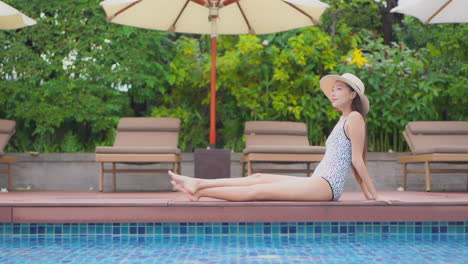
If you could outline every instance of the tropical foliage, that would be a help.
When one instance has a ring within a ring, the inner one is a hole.
[[[218,42],[218,75],[217,108],[218,147],[241,151],[244,145],[242,134],[244,123],[249,120],[282,120],[307,122],[311,144],[323,144],[339,115],[329,104],[319,87],[319,78],[330,73],[352,72],[363,79],[371,104],[371,111],[367,118],[369,130],[371,151],[405,151],[407,147],[400,134],[404,126],[412,120],[468,120],[468,53],[468,24],[424,25],[409,16],[400,24],[394,24],[393,42],[385,45],[382,31],[385,2],[368,0],[351,1],[329,0],[331,7],[324,15],[320,26],[262,36],[220,36]],[[208,146],[210,51],[210,36],[183,35],[139,29],[107,23],[97,0],[75,0],[73,6],[64,1],[6,1],[38,21],[36,26],[14,31],[0,31],[0,56],[0,118],[17,120],[17,132],[7,151],[74,152],[93,152],[96,145],[112,145],[114,130],[121,116],[169,116],[182,118],[182,131],[179,144],[184,152]],[[351,15],[350,10],[360,10],[361,16]]]

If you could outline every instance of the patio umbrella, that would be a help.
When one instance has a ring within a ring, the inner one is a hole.
[[[198,34],[211,34],[212,39],[211,46],[212,59],[211,78],[210,123],[210,145],[213,149],[216,142],[216,130],[215,126],[216,114],[216,38],[218,34],[230,35],[245,34],[265,34],[284,31],[318,24],[320,17],[329,5],[316,0],[107,0],[100,3],[106,13],[108,21],[113,23],[158,30],[183,33]]]
[[[414,16],[426,24],[449,23],[468,23],[468,0],[415,0],[407,1],[400,0],[399,5],[391,10],[390,12],[395,13],[393,12]]]
[[[27,16],[23,14],[14,8],[0,1],[0,29],[5,30],[9,30],[21,28],[23,27],[35,25],[36,23],[34,20]]]

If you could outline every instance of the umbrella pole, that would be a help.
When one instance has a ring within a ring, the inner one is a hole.
[[[211,90],[210,113],[210,149],[216,149],[216,71],[217,41],[217,22],[219,7],[215,0],[211,0],[209,9],[210,14],[211,30]]]
[[[211,37],[211,90],[210,113],[210,148],[215,150],[216,146],[216,49],[217,39],[216,35],[215,35]]]

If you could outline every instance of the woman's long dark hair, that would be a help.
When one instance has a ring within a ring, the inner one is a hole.
[[[352,111],[356,111],[360,113],[362,116],[364,120],[365,124],[365,129],[364,127],[365,133],[365,137],[363,153],[363,159],[366,165],[367,165],[368,139],[367,123],[366,118],[366,114],[363,109],[361,101],[359,96],[356,96],[352,102],[351,107]]]
[[[356,111],[360,113],[362,116],[364,120],[365,124],[365,129],[364,127],[365,133],[365,137],[363,153],[363,160],[367,168],[367,164],[368,144],[368,135],[366,117],[366,113],[365,113],[359,96],[357,95],[353,100],[351,106],[352,111]],[[356,176],[359,175],[359,178],[356,177],[356,179],[359,183],[363,180],[362,179],[353,164],[351,164],[351,168],[353,172]],[[354,91],[347,83],[346,85],[353,91]]]

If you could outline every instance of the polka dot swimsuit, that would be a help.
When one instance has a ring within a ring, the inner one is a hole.
[[[344,118],[337,123],[326,141],[326,151],[324,157],[315,170],[312,177],[320,177],[326,180],[330,184],[333,194],[333,200],[338,200],[342,194],[346,178],[349,173],[352,159],[352,154],[351,141],[346,135],[344,126],[346,122],[347,118]]]

